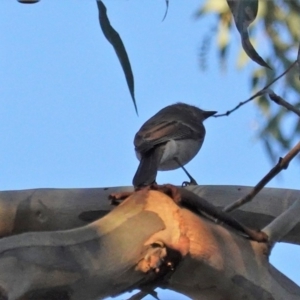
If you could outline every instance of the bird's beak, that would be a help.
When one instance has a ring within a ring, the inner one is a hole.
[[[217,112],[218,111],[203,111],[204,119],[206,119],[211,116],[215,115]]]

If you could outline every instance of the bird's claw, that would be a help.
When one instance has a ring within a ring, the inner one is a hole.
[[[134,193],[143,190],[156,190],[168,195],[172,198],[174,202],[178,204],[181,200],[181,196],[179,191],[177,187],[173,185],[169,184],[159,185],[157,183],[153,183],[153,184],[146,186],[140,187],[135,189],[135,191],[129,192],[111,193],[108,198],[111,202],[111,205],[115,205],[115,206],[119,205],[121,201],[125,200],[126,198],[130,196]]]
[[[122,192],[118,193],[113,193],[108,196],[109,200],[111,201],[111,205],[115,205],[116,206],[120,204],[120,202],[124,200],[128,197],[134,193],[132,192]]]
[[[148,186],[136,187],[134,191],[127,191],[116,193],[111,193],[108,197],[108,198],[111,202],[111,205],[115,205],[116,206],[120,204],[120,202],[121,202],[130,196],[135,192],[144,189],[151,189],[152,184]]]
[[[189,181],[185,181],[182,183],[182,187],[186,187],[192,185],[198,185],[198,184],[193,178]]]
[[[181,201],[181,196],[180,192],[177,187],[171,184],[157,185],[159,184],[152,184],[151,189],[160,191],[161,192],[171,197],[176,204],[179,204]]]

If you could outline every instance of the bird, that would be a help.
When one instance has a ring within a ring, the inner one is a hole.
[[[203,143],[206,131],[202,121],[217,113],[216,111],[205,111],[195,106],[180,102],[167,106],[159,111],[142,125],[136,134],[134,138],[135,153],[140,162],[132,182],[135,188],[147,186],[155,183],[158,170],[164,171],[169,170],[173,170],[181,167],[189,178],[190,180],[189,184],[198,184],[183,166],[193,159],[200,149]]]

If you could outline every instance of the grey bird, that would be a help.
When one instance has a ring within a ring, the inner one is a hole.
[[[142,125],[140,129],[136,134],[134,140],[135,151],[140,163],[133,179],[133,185],[136,187],[141,187],[149,185],[155,182],[158,170],[172,170],[181,167],[190,179],[190,184],[197,184],[193,177],[187,171],[184,167],[199,151],[203,143],[206,131],[204,126],[203,121],[217,112],[215,111],[204,111],[195,106],[190,105],[183,103],[176,103],[162,109]]]

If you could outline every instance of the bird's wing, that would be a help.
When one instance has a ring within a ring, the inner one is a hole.
[[[137,133],[134,140],[135,150],[141,153],[144,153],[150,150],[156,145],[164,143],[170,140],[187,139],[199,139],[204,138],[205,134],[205,130],[204,126],[200,123],[192,122],[190,119],[189,122],[183,122],[179,120],[169,120],[171,121],[151,122],[146,122]]]

